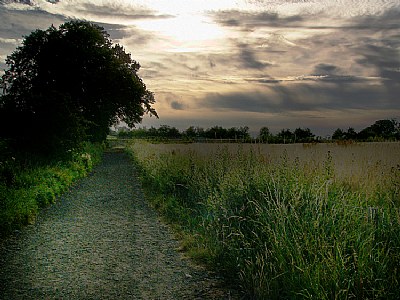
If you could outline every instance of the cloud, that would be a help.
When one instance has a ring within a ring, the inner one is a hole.
[[[216,63],[211,59],[209,59],[209,64],[210,68],[212,68],[216,67]]]
[[[54,15],[38,9],[32,9],[31,6],[24,4],[29,9],[17,9],[5,7],[0,5],[0,58],[1,68],[5,67],[4,61],[6,56],[11,54],[21,43],[23,37],[29,35],[34,29],[46,29],[53,24],[57,26],[65,21],[64,17],[58,15]]]
[[[245,80],[248,82],[252,83],[267,84],[275,84],[280,83],[285,81],[285,79],[276,79],[268,77],[266,78],[262,78],[263,77],[259,78],[246,78]]]
[[[238,45],[239,51],[239,60],[244,67],[246,68],[262,70],[269,66],[271,66],[271,64],[266,62],[263,62],[257,59],[256,56],[255,52],[251,49],[249,45],[244,44],[240,44]]]
[[[339,68],[336,66],[331,64],[321,63],[317,65],[316,65],[314,69],[315,75],[336,75],[339,71],[340,73],[340,68]]]
[[[22,39],[12,38],[1,38],[0,36],[0,44],[9,44],[13,46],[15,46],[21,43]]]
[[[98,14],[100,18],[94,17],[90,20],[103,27],[109,33],[112,40],[116,43],[120,43],[125,46],[134,45],[141,45],[141,48],[152,39],[153,35],[146,33],[132,25],[119,24],[111,19],[103,16],[116,14],[119,9],[122,11],[125,19],[146,18],[157,18],[166,16],[160,16],[149,10],[136,10],[131,6],[129,11],[122,6],[122,2],[111,2],[110,6],[101,7],[93,1],[73,1],[63,1],[53,4],[44,4],[44,1],[23,1],[22,5],[20,1],[7,1],[6,5],[0,7],[0,55],[3,56],[9,55],[21,42],[23,36],[28,36],[34,29],[47,29],[52,25],[57,26],[69,20],[68,16],[87,17],[91,14],[94,16]],[[90,12],[91,8],[94,12]],[[87,10],[87,14],[83,12]]]
[[[340,120],[346,122],[344,126],[353,126],[351,122],[361,115],[370,118],[400,113],[397,96],[400,92],[400,65],[399,61],[400,37],[400,4],[386,0],[348,0],[345,4],[338,0],[265,0],[237,1],[238,5],[229,10],[220,5],[220,10],[208,11],[203,21],[216,26],[222,33],[217,42],[207,40],[197,44],[188,39],[182,41],[170,39],[168,35],[141,26],[162,18],[171,18],[171,24],[176,21],[173,7],[157,11],[152,1],[145,2],[114,0],[64,0],[54,4],[44,0],[20,1],[0,1],[0,35],[0,67],[5,56],[11,53],[20,42],[22,37],[37,28],[46,29],[52,24],[56,26],[72,17],[95,21],[109,33],[113,41],[122,44],[142,66],[140,74],[149,89],[155,92],[157,107],[162,118],[161,124],[179,122],[186,128],[194,120],[205,127],[223,122],[235,127],[239,121],[243,125],[260,123],[273,119],[276,126],[285,128],[287,123],[307,126],[306,119],[311,116],[315,126],[325,126],[326,116],[331,120]]]
[[[36,12],[45,12],[51,15],[59,15],[65,18],[80,19],[84,19],[102,23],[131,25],[133,20],[174,18],[174,16],[164,14],[160,14],[150,9],[147,9],[128,1],[107,1],[85,0],[70,0],[58,1],[54,0],[42,1],[21,0],[19,1],[4,1],[4,7],[10,10],[32,10]]]
[[[236,10],[229,10],[225,11],[220,11],[211,13],[215,21],[223,26],[239,28],[244,31],[250,31],[256,28],[265,27],[269,27],[278,28],[295,26],[303,23],[303,17],[299,15],[291,16],[286,16],[288,17],[278,15],[277,13],[265,11],[261,12],[248,12]]]
[[[99,6],[99,2],[89,1],[80,1],[80,5],[74,6],[68,6],[69,10],[80,15],[86,16],[90,16],[95,19],[110,18],[118,20],[118,22],[123,22],[135,20],[148,19],[161,19],[174,17],[170,15],[159,14],[151,10],[137,7],[127,4],[127,2],[115,1],[102,2]]]
[[[218,110],[255,112],[262,113],[275,113],[294,112],[317,111],[322,112],[328,110],[344,110],[355,109],[364,110],[383,109],[381,110],[399,109],[397,96],[390,93],[382,86],[362,82],[356,83],[352,81],[348,82],[342,81],[331,82],[317,81],[318,82],[302,83],[300,82],[280,84],[272,84],[256,91],[220,93],[210,93],[206,95],[201,103],[206,106]]]
[[[104,28],[109,34],[114,43],[118,43],[127,48],[131,48],[135,51],[139,44],[141,48],[142,48],[151,41],[156,38],[156,37],[143,31],[136,27],[132,25],[127,25],[97,22],[94,22]]]
[[[400,59],[399,54],[400,45],[398,20],[400,19],[400,10],[393,10],[377,16],[359,16],[347,19],[332,26],[319,26],[331,29],[327,31],[309,31],[317,27],[305,18],[294,18],[287,23],[281,22],[284,18],[277,15],[267,15],[236,12],[228,18],[226,12],[219,15],[219,21],[225,26],[238,27],[243,32],[251,28],[253,39],[247,39],[246,44],[261,45],[257,50],[257,60],[253,52],[248,55],[241,55],[240,60],[247,70],[257,70],[257,63],[267,57],[278,62],[269,64],[267,74],[248,73],[243,79],[250,84],[243,90],[207,94],[201,103],[210,109],[228,112],[243,112],[278,115],[285,114],[302,115],[309,113],[320,116],[332,111],[359,114],[367,112],[371,116],[375,112],[381,114],[398,114],[400,110],[398,99],[400,92]],[[261,38],[262,29],[271,25],[285,41],[287,33],[281,29],[295,25],[307,30],[303,36],[298,37],[292,45],[282,43],[270,44],[267,37]],[[321,17],[316,16],[314,23],[321,22]],[[285,50],[281,53],[277,52],[280,48]],[[332,20],[326,20],[329,25]],[[246,58],[249,64],[245,65]],[[270,74],[281,74],[276,76]]]
[[[10,9],[0,6],[0,37],[7,39],[19,39],[23,36],[28,35],[32,31],[36,29],[44,29],[48,27],[53,24],[56,26],[62,23],[66,20],[63,16],[49,13],[45,11],[38,9],[32,9],[22,10],[10,8]]]
[[[320,73],[316,74],[296,76],[290,76],[282,78],[263,77],[247,78],[245,80],[246,82],[272,85],[275,84],[285,83],[317,82],[326,82],[350,84],[351,83],[360,83],[369,84],[374,81],[380,83],[379,78],[375,77],[360,77],[348,75],[337,75],[331,74],[331,75],[324,73]]]
[[[359,31],[355,30],[351,33],[358,38],[358,43],[352,50],[361,57],[356,58],[357,63],[361,68],[369,69],[381,78],[381,84],[386,90],[388,95],[400,95],[400,57],[399,53],[400,45],[400,26],[398,22],[400,18],[400,9],[388,11],[382,15],[361,17],[356,19],[356,23],[362,28],[368,28],[367,34],[359,38]],[[400,108],[399,103],[396,108]]]
[[[253,4],[255,8],[260,9],[274,10],[280,13],[289,13],[294,14],[298,13],[309,14],[319,14],[328,11],[331,16],[343,18],[352,17],[363,15],[368,15],[381,14],[391,9],[398,7],[399,5],[398,1],[382,0],[347,0],[344,2],[340,0],[277,0],[272,1],[268,0],[250,0],[245,2],[248,3]]]
[[[5,5],[14,3],[28,5],[34,5],[34,2],[31,0],[2,0],[1,2],[0,0],[0,4],[1,4]]]
[[[171,104],[171,108],[175,110],[182,110],[184,109],[184,105],[181,103],[177,101],[172,101]]]

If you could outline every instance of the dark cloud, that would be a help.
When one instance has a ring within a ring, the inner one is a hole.
[[[361,83],[368,84],[373,80],[377,80],[374,78],[370,78],[360,77],[348,75],[338,75],[332,74],[330,75],[326,73],[321,73],[309,75],[305,75],[280,79],[276,79],[271,77],[253,78],[244,79],[248,82],[271,85],[276,84],[284,83],[317,82],[327,82],[347,84],[356,83]]]
[[[241,63],[245,68],[256,69],[262,70],[271,65],[270,63],[266,63],[261,61],[256,58],[256,56],[255,52],[251,49],[249,45],[244,44],[240,44],[238,45],[239,51],[239,60]]]
[[[52,25],[57,26],[69,20],[70,19],[60,14],[54,14],[43,10],[38,7],[26,9],[18,9],[10,7],[0,6],[0,56],[3,57],[12,53],[22,40],[22,37],[29,35],[33,30],[40,29],[47,29]],[[109,33],[111,38],[114,42],[118,42],[123,39],[128,38],[130,43],[137,45],[144,45],[154,37],[132,26],[128,26],[120,24],[113,24],[101,22],[94,22],[105,29]],[[150,12],[147,12],[147,17],[150,17]],[[109,11],[111,13],[115,7]],[[28,4],[28,1],[23,2]]]
[[[331,82],[317,82],[313,83],[301,83],[279,84],[271,85],[267,90],[245,93],[241,92],[231,93],[211,93],[206,96],[203,102],[205,106],[218,110],[269,113],[298,112],[313,111],[358,109],[362,110],[379,109],[385,110],[390,109],[398,109],[398,101],[397,96],[389,93],[382,86],[370,85],[366,85],[365,82],[357,84],[353,83]]]
[[[343,84],[360,83],[367,84],[371,81],[376,79],[372,79],[368,78],[349,75],[322,75],[324,76],[319,76],[317,77],[313,76],[309,77],[305,77],[304,80],[330,82]]]
[[[340,70],[337,66],[330,64],[321,63],[317,65],[316,65],[314,69],[314,74],[317,75],[336,75]]]
[[[30,0],[0,0],[0,4],[5,4],[16,3],[28,5],[34,5],[34,2]]]
[[[83,3],[77,11],[81,13],[87,14],[94,15],[98,17],[110,17],[121,20],[153,19],[161,19],[174,17],[170,15],[158,14],[151,10],[146,10],[123,6],[120,2],[115,2],[114,4],[104,5],[99,5],[92,3]]]
[[[326,29],[351,30],[360,30],[364,31],[373,30],[384,30],[399,29],[399,10],[391,10],[382,15],[370,15],[355,18],[363,19],[361,22],[352,20],[348,22],[334,22],[335,20],[328,15],[310,13],[302,15],[283,16],[273,12],[245,12],[237,10],[225,10],[211,13],[214,20],[223,26],[236,28],[245,31],[251,31],[266,27],[278,29],[282,28],[307,29],[321,30]]]
[[[113,24],[98,22],[94,22],[98,25],[104,28],[110,35],[111,39],[122,39],[126,37],[131,36],[132,33],[136,33],[132,28],[124,25],[118,24]],[[134,32],[129,32],[129,30],[131,30]]]
[[[172,101],[170,105],[172,109],[177,110],[182,110],[184,109],[184,105],[181,103],[177,101]]]
[[[246,81],[258,83],[265,89],[260,92],[219,94],[210,94],[206,96],[205,102],[208,106],[224,110],[271,113],[295,112],[338,110],[400,111],[400,104],[398,98],[400,91],[400,42],[399,38],[400,24],[396,20],[400,20],[400,11],[390,11],[383,15],[352,18],[344,27],[338,26],[335,31],[317,36],[313,35],[297,42],[308,47],[294,47],[287,53],[298,59],[298,63],[305,66],[315,61],[310,67],[310,75],[295,76],[281,79],[265,76],[261,78],[251,78]],[[359,70],[359,74],[349,75],[346,62],[350,63],[355,70]],[[371,75],[362,75],[367,72]]]
[[[247,82],[250,82],[264,84],[275,84],[280,83],[285,81],[280,79],[266,78],[254,78],[252,79],[246,79]]]
[[[276,13],[268,12],[254,12],[254,13],[235,10],[229,10],[227,11],[219,11],[212,14],[216,22],[224,26],[233,27],[239,27],[243,30],[252,30],[253,28],[266,27],[275,27],[273,28],[282,27],[295,26],[301,24],[303,17],[298,15],[285,17],[280,16]]]
[[[45,11],[39,9],[19,10],[9,9],[0,6],[0,37],[5,38],[16,38],[18,39],[29,34],[36,29],[45,29],[49,27],[53,24],[56,26],[66,21],[66,18],[60,15],[51,14]]]
[[[0,0],[0,4],[8,4],[15,3],[27,5],[34,6],[36,4],[35,1],[29,0]],[[54,4],[59,2],[59,0],[47,0],[47,2]]]
[[[151,41],[155,37],[152,35],[142,31],[134,26],[130,25],[130,26],[118,24],[103,23],[99,22],[94,22],[105,29],[110,36],[110,37],[114,42],[118,43],[122,40],[127,39],[130,45],[141,45],[142,48],[146,43]]]
[[[363,57],[356,60],[359,65],[365,68],[373,68],[382,79],[382,85],[386,88],[388,93],[396,95],[400,95],[400,38],[400,24],[398,20],[400,20],[400,10],[393,10],[379,16],[368,16],[363,18],[359,18],[357,21],[360,26],[370,26],[368,38],[364,39],[361,39],[359,44],[354,49],[354,51]],[[396,107],[400,109],[400,102]]]
[[[354,18],[352,22],[348,25],[346,29],[361,30],[381,31],[396,30],[400,29],[399,17],[400,18],[400,9],[393,9],[385,12],[386,13],[375,15],[370,15],[358,17]],[[381,37],[384,39],[386,37]]]
[[[216,67],[216,63],[211,59],[209,59],[209,66],[212,68]]]
[[[264,112],[272,108],[269,104],[266,98],[265,94],[254,92],[250,94],[242,93],[230,93],[226,94],[222,93],[209,93],[202,102],[206,107],[214,108],[212,109],[217,110],[232,110],[236,111],[259,112]]]
[[[366,45],[358,50],[365,56],[357,61],[361,65],[368,67],[374,67],[378,71],[380,75],[383,79],[387,79],[386,83],[391,84],[400,82],[400,61],[399,48],[391,47],[387,45],[383,44],[379,46],[370,44],[372,45]]]

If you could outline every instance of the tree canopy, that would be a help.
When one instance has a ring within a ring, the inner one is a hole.
[[[105,139],[110,126],[123,121],[131,127],[140,122],[145,113],[157,116],[156,110],[152,106],[155,102],[153,93],[148,90],[142,80],[137,74],[140,66],[122,46],[112,43],[109,35],[101,26],[85,21],[71,21],[61,25],[58,29],[52,26],[46,30],[36,30],[24,39],[22,44],[6,60],[8,67],[0,82],[3,92],[0,101],[0,137],[10,139],[20,147],[51,150],[69,149],[76,146],[84,140],[101,141]]]

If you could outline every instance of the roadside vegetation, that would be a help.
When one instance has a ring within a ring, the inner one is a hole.
[[[103,145],[111,126],[123,121],[131,127],[140,122],[145,113],[158,116],[152,105],[156,101],[138,74],[140,66],[122,46],[113,44],[108,33],[99,25],[86,21],[74,20],[61,24],[58,28],[51,26],[45,30],[36,30],[24,38],[21,45],[6,59],[7,68],[0,79],[0,233],[6,233],[15,228],[33,221],[39,209],[51,203],[77,179],[87,174],[100,159]]]
[[[76,180],[85,176],[92,170],[93,166],[99,162],[104,148],[99,144],[94,144],[86,143],[81,150],[71,150],[68,156],[61,157],[50,160],[37,157],[37,159],[28,158],[15,154],[2,159],[0,163],[0,235],[5,235],[22,226],[33,222],[40,208],[45,207],[55,202],[57,197],[67,190]]]
[[[307,159],[298,156],[285,145],[270,145],[281,149],[275,149],[274,155],[263,149],[241,145],[166,145],[137,142],[130,145],[128,150],[141,170],[144,186],[153,204],[170,223],[174,224],[182,239],[183,246],[191,256],[232,277],[250,297],[262,299],[398,299],[400,281],[400,165],[398,159],[399,143],[392,143],[383,151],[380,143],[349,146],[332,145],[337,148],[317,152],[312,145]],[[351,167],[360,168],[363,172],[340,172],[342,151],[347,152],[349,159],[357,162]],[[379,162],[382,155],[392,157],[392,161]],[[372,153],[372,159],[362,157],[366,153]]]

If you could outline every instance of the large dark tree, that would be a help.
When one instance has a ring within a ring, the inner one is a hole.
[[[41,150],[45,149],[51,151],[75,147],[84,140],[101,141],[105,139],[111,125],[124,121],[131,127],[140,122],[145,112],[157,116],[156,112],[152,106],[155,102],[153,94],[149,91],[137,73],[140,66],[119,44],[113,45],[109,36],[103,28],[87,21],[72,21],[61,25],[58,29],[52,26],[46,30],[36,30],[24,39],[22,46],[17,48],[6,60],[8,67],[1,79],[3,94],[0,100],[0,136],[11,140],[19,147]]]
[[[396,120],[390,120],[384,119],[386,120],[379,120],[377,121],[372,125],[362,130],[359,134],[360,138],[364,139],[364,140],[377,138],[386,139],[393,139],[398,138],[398,131],[399,133],[398,126]]]

